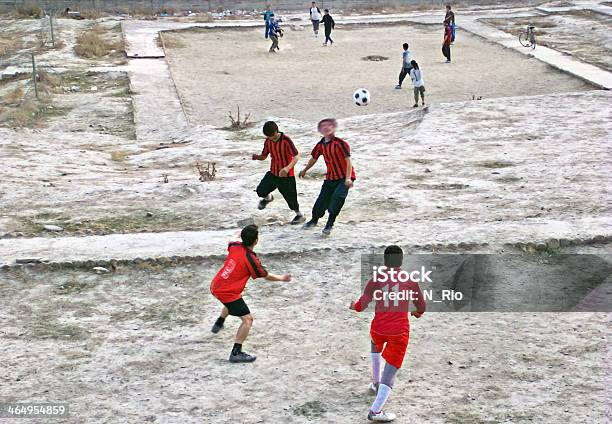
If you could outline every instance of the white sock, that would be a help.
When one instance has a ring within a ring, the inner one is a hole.
[[[376,384],[380,383],[381,358],[381,354],[372,352],[371,354],[372,368],[372,380],[374,384]]]
[[[266,201],[270,201],[272,199],[272,195],[270,194],[269,194],[264,198]]]
[[[380,384],[377,394],[376,398],[371,407],[371,411],[375,413],[381,412],[390,394],[391,388],[384,384]]]

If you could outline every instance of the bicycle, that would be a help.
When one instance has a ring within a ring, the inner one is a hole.
[[[530,47],[535,50],[536,44],[535,26],[529,24],[526,30],[521,32],[519,35],[519,43],[525,47]]]

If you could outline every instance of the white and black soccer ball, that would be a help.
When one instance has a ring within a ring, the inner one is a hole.
[[[371,100],[370,93],[367,89],[363,88],[360,88],[355,91],[353,95],[353,99],[356,105],[361,106],[367,106],[370,102]]]

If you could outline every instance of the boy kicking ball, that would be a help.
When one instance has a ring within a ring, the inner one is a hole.
[[[408,345],[410,329],[408,315],[408,310],[411,299],[418,311],[411,313],[418,319],[426,311],[425,302],[417,282],[409,281],[405,282],[397,280],[397,273],[386,272],[392,268],[399,271],[403,258],[403,252],[400,247],[393,245],[387,247],[384,252],[384,263],[387,270],[379,269],[379,276],[384,270],[388,278],[385,282],[379,281],[370,281],[366,286],[362,295],[356,302],[352,301],[349,308],[358,312],[362,311],[367,308],[372,299],[376,298],[375,316],[371,324],[370,334],[371,338],[372,380],[369,389],[377,395],[368,414],[368,420],[378,422],[392,422],[395,418],[395,414],[383,412],[383,408],[390,394],[397,373],[402,365]],[[405,300],[395,300],[390,297],[385,297],[390,293],[406,293]],[[381,356],[386,362],[381,376],[380,372],[381,364]]]
[[[242,293],[249,278],[264,278],[269,281],[291,281],[291,274],[276,275],[268,273],[259,261],[253,249],[258,242],[258,228],[254,225],[249,225],[242,229],[240,234],[241,242],[230,242],[228,248],[228,255],[222,268],[218,271],[211,284],[211,293],[224,305],[220,315],[211,329],[213,333],[217,333],[223,328],[224,322],[228,315],[236,316],[240,318],[242,322],[237,332],[234,345],[229,356],[229,362],[236,363],[253,362],[257,358],[242,351],[242,345],[246,339],[252,326],[253,318],[247,305],[242,297]]]
[[[271,165],[270,170],[266,173],[256,189],[257,194],[261,199],[258,205],[258,209],[263,210],[274,198],[271,193],[275,190],[278,189],[288,205],[296,214],[291,223],[294,225],[304,222],[305,218],[300,211],[297,196],[296,183],[294,173],[294,168],[299,159],[299,154],[294,144],[290,138],[281,132],[280,133],[276,122],[269,121],[264,124],[263,131],[266,138],[263,149],[261,154],[252,156],[252,160],[265,160],[270,154],[271,158]]]
[[[324,157],[327,170],[326,177],[312,211],[312,218],[304,226],[305,230],[317,225],[319,219],[328,211],[328,220],[322,232],[326,235],[331,235],[334,223],[344,204],[349,190],[352,186],[356,178],[350,155],[350,147],[345,141],[335,136],[337,125],[336,119],[328,118],[319,122],[318,129],[323,137],[312,150],[310,159],[306,166],[299,173],[299,178],[304,178],[309,169],[315,164],[320,156]]]

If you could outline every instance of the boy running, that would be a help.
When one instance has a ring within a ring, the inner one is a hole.
[[[267,121],[263,127],[263,132],[266,137],[261,155],[253,154],[251,159],[263,161],[270,155],[271,159],[270,171],[267,172],[257,187],[256,192],[261,199],[258,205],[258,209],[262,210],[274,199],[271,193],[275,190],[278,189],[288,205],[296,214],[291,224],[297,224],[302,223],[305,219],[299,208],[297,197],[296,183],[294,175],[294,168],[299,159],[299,154],[294,144],[290,138],[283,133],[279,131],[277,124],[272,121]]]
[[[379,422],[389,422],[395,420],[395,414],[383,412],[383,408],[390,394],[397,372],[401,368],[408,345],[410,328],[408,314],[411,299],[418,311],[411,313],[418,319],[426,311],[425,302],[417,282],[410,281],[404,282],[397,280],[397,274],[387,273],[388,280],[384,282],[378,281],[372,281],[368,282],[361,297],[356,302],[352,301],[349,308],[358,312],[365,310],[371,301],[376,297],[375,316],[371,323],[370,333],[371,337],[372,381],[369,389],[377,395],[368,414],[368,420]],[[399,270],[402,264],[403,252],[400,247],[393,245],[387,247],[384,252],[384,262],[386,269],[378,269],[379,274],[392,268]],[[390,293],[401,293],[405,293],[405,300],[395,300],[390,297],[385,297]],[[380,372],[381,356],[386,362],[381,376]]]
[[[304,178],[307,172],[317,161],[320,156],[324,157],[327,170],[326,177],[318,197],[312,209],[312,218],[304,226],[305,230],[317,225],[319,219],[324,216],[326,209],[329,213],[328,220],[322,232],[325,236],[331,234],[334,223],[344,204],[350,188],[356,178],[350,155],[350,147],[345,141],[335,136],[337,125],[336,119],[326,118],[319,122],[318,129],[323,137],[312,150],[310,159],[306,166],[299,173],[299,178]]]
[[[268,37],[272,40],[272,44],[269,50],[270,53],[276,53],[277,50],[280,50],[279,45],[279,37],[282,37],[282,29],[281,29],[278,21],[276,21],[274,13],[270,16]]]
[[[412,68],[411,61],[411,53],[409,49],[409,44],[404,42],[403,46],[403,50],[404,50],[402,54],[403,58],[402,63],[402,69],[399,75],[399,82],[395,89],[402,89],[402,84],[406,76],[409,75]]]
[[[423,79],[421,71],[417,62],[413,60],[411,63],[412,64],[412,68],[410,72],[410,76],[414,87],[414,95],[415,103],[412,107],[416,108],[418,107],[419,95],[420,95],[422,102],[422,106],[425,106],[425,88]]]
[[[264,278],[269,281],[291,281],[291,274],[276,275],[268,273],[259,261],[253,250],[258,241],[258,228],[254,225],[249,225],[242,229],[240,234],[241,242],[230,242],[228,248],[228,255],[222,268],[218,271],[211,284],[211,293],[224,305],[220,315],[211,329],[213,333],[217,333],[223,328],[224,322],[228,315],[240,317],[242,322],[237,332],[234,345],[229,356],[229,361],[234,363],[255,361],[256,357],[242,351],[242,345],[246,339],[252,326],[253,318],[247,305],[242,297],[242,293],[249,278]]]
[[[322,23],[324,24],[325,36],[325,41],[323,45],[326,46],[328,41],[330,42],[330,45],[333,45],[333,40],[331,39],[331,35],[332,29],[336,28],[335,27],[335,23],[333,19],[329,13],[329,9],[324,9],[324,15],[322,19]]]
[[[320,22],[321,18],[321,11],[318,6],[317,8],[316,2],[313,1],[312,4],[311,9],[310,7],[309,12],[310,20],[311,20],[315,37],[318,37],[319,27]]]

